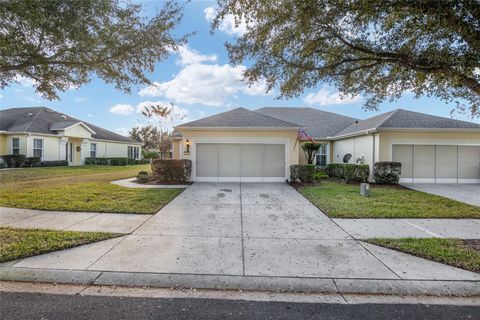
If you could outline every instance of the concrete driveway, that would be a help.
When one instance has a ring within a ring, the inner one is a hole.
[[[431,279],[480,280],[480,275],[371,245],[357,241],[287,184],[196,183],[187,189],[159,212],[140,226],[130,235],[72,249],[24,259],[10,266],[16,268],[65,269],[143,274],[154,273],[173,275],[234,276],[273,277],[277,279],[295,278],[416,279]]]
[[[429,193],[459,201],[469,204],[473,205],[480,206],[480,184],[422,184],[402,183],[405,187],[423,192]]]

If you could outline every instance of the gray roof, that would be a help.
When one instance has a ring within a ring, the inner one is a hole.
[[[300,124],[305,131],[314,139],[320,139],[329,137],[334,135],[338,132],[356,121],[357,119],[350,117],[320,110],[312,108],[284,107],[265,107],[254,111],[286,121],[291,121]]]
[[[55,130],[61,130],[74,124],[82,122],[95,132],[91,137],[95,139],[108,140],[124,142],[139,143],[135,140],[118,134],[94,125],[67,115],[64,119],[65,114],[58,112],[46,107],[28,107],[26,108],[15,108],[0,110],[0,131],[15,132],[25,132],[51,134],[56,134]]]
[[[190,122],[179,125],[177,128],[199,127],[206,128],[214,128],[235,127],[239,128],[246,127],[255,127],[288,128],[298,128],[300,125],[282,120],[257,112],[242,108],[237,108],[232,110],[214,115]]]
[[[339,132],[335,135],[336,137],[346,135],[355,134],[355,133],[373,129],[380,129],[384,128],[389,129],[480,129],[480,124],[463,121],[431,115],[401,109],[397,109],[392,111],[354,123]]]

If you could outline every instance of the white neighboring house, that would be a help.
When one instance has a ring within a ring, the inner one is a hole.
[[[0,110],[0,155],[13,154],[24,154],[28,157],[40,157],[42,161],[67,160],[69,165],[85,165],[85,158],[92,157],[100,158],[125,157],[136,159],[141,159],[142,143],[86,122],[45,107],[29,107],[27,108],[15,108]]]

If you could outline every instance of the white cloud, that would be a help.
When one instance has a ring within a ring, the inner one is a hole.
[[[4,98],[3,97],[0,93],[0,98]]]
[[[132,114],[135,110],[130,104],[116,104],[109,109],[109,112],[119,115],[128,115]]]
[[[211,106],[222,106],[232,96],[238,93],[243,93],[251,96],[266,95],[266,83],[262,81],[249,87],[242,82],[243,74],[246,70],[246,66],[236,66],[212,64],[193,64],[184,66],[176,76],[172,80],[160,83],[158,82],[139,91],[140,96],[164,97],[176,103],[189,104],[201,104]]]
[[[183,65],[196,64],[204,62],[216,62],[218,59],[217,55],[213,54],[209,55],[204,55],[199,53],[198,51],[191,49],[187,46],[181,46],[178,51],[179,58],[181,58],[176,62],[180,65]]]
[[[323,86],[317,93],[310,93],[303,99],[307,104],[312,105],[333,105],[348,104],[352,104],[360,101],[362,97],[358,96],[350,97],[351,96],[346,96],[339,92],[334,92]]]
[[[19,83],[23,86],[26,87],[30,87],[36,84],[36,81],[30,78],[25,77],[21,76],[16,76],[14,79],[14,81]]]
[[[232,36],[240,36],[244,35],[247,31],[247,27],[246,23],[242,20],[237,26],[233,15],[228,14],[224,18],[220,23],[218,27],[219,30],[228,34]],[[212,22],[215,17],[217,13],[217,9],[213,7],[209,7],[204,10],[205,17],[208,22]]]
[[[88,113],[87,116],[91,118],[95,117],[93,115],[93,114]]]
[[[115,132],[121,135],[129,137],[127,136],[129,136],[129,132],[130,128],[122,127],[120,128],[115,129]]]
[[[84,102],[89,100],[89,98],[87,97],[75,97],[74,100],[77,104],[78,103]]]

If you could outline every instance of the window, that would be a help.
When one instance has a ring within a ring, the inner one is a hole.
[[[128,146],[127,149],[128,158],[131,159],[139,159],[139,147],[136,147]]]
[[[90,151],[90,156],[91,158],[95,158],[96,156],[96,152],[97,148],[95,147],[97,147],[96,143],[91,143],[90,146],[91,150]]]
[[[12,154],[16,155],[20,154],[20,139],[18,138],[12,138]]]
[[[316,166],[320,166],[322,167],[327,165],[327,146],[326,144],[322,144],[316,155],[316,160],[315,162]]]
[[[33,156],[36,157],[43,158],[43,140],[41,139],[33,139]]]

